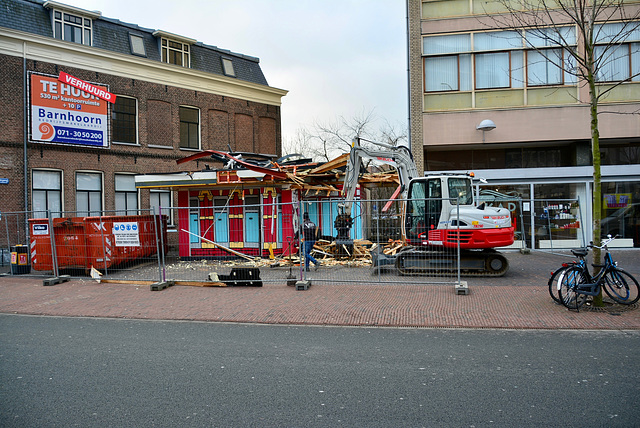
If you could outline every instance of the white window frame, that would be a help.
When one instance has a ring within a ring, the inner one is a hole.
[[[575,85],[578,77],[569,70],[575,70],[575,60],[564,46],[571,46],[574,50],[576,46],[576,40],[575,27],[571,26],[559,27],[552,27],[525,31],[525,43],[527,47],[526,59],[527,73],[526,79],[527,87],[534,87],[568,85]],[[553,81],[549,80],[550,72],[560,74],[560,79]],[[543,69],[545,75],[541,76],[540,72],[531,69]]]
[[[31,185],[32,211],[34,212],[34,216],[46,216],[46,210],[50,211],[52,217],[61,217],[64,210],[64,170],[39,168],[31,170]],[[35,182],[34,175],[41,172],[46,173],[57,173],[59,180],[59,188],[47,187],[34,187]],[[36,201],[36,192],[44,192],[44,209],[36,208],[36,205],[40,205]],[[57,194],[58,197],[59,209],[52,209],[50,197],[51,194]]]
[[[168,225],[174,225],[173,206],[173,192],[169,190],[159,190],[151,189],[149,198],[151,214],[157,214],[155,207],[163,207],[169,209],[168,216]],[[162,196],[166,196],[164,195],[168,196],[169,205],[162,205]],[[154,197],[158,197],[158,201],[154,201]],[[164,211],[160,214],[167,215]]]
[[[102,171],[82,170],[78,170],[75,174],[75,187],[76,207],[77,215],[82,216],[95,216],[102,215],[104,204],[104,175]],[[100,179],[100,190],[90,189],[79,189],[78,180],[80,174],[91,175],[98,175]],[[79,193],[86,192],[87,194],[87,207],[79,207]],[[92,200],[95,204],[96,200],[91,197],[95,197],[95,193],[99,193],[99,197],[96,201],[101,205],[97,211],[92,205]]]
[[[88,16],[81,13],[67,11],[60,9],[52,9],[51,13],[52,21],[52,28],[54,37],[60,40],[92,46],[93,28],[93,20],[91,16]],[[80,41],[76,40],[75,37],[69,37],[66,30],[69,27],[80,30],[79,35]],[[80,23],[67,21],[67,19],[76,19],[81,21]]]
[[[600,65],[596,79],[598,83],[614,83],[628,80],[633,81],[639,81],[640,77],[637,70],[640,70],[640,63],[636,67],[634,59],[640,62],[640,55],[638,52],[640,49],[640,43],[633,42],[612,46],[595,45],[595,57],[603,57],[605,48],[609,51],[605,54],[608,58],[604,63]]]
[[[191,50],[191,45],[182,41],[163,37],[161,39],[161,61],[165,63],[181,66],[186,68],[190,68]],[[177,59],[179,57],[181,63],[171,62],[172,55],[173,53]]]
[[[473,62],[474,76],[474,84],[476,90],[486,90],[520,88],[524,87],[524,72],[523,45],[524,41],[521,32],[517,30],[503,30],[501,31],[473,33],[473,44],[474,58]],[[494,58],[503,60],[506,69],[495,69],[482,77],[488,78],[487,83],[483,83],[479,76],[483,71],[478,66],[478,62],[479,58],[488,59]],[[495,71],[505,71],[507,76],[501,75]],[[499,81],[495,79],[502,77]]]
[[[137,215],[139,212],[139,190],[135,186],[135,174],[119,172],[120,173],[114,173],[114,204],[116,212],[116,215]],[[118,182],[118,177],[126,177],[133,179],[133,190],[127,189],[119,189]],[[119,207],[119,196],[124,196],[124,207]],[[130,196],[134,196],[133,200],[135,203],[135,208],[130,208],[128,203],[132,202]]]
[[[472,91],[472,50],[471,33],[461,33],[459,34],[437,35],[424,37],[422,43],[423,55],[424,83],[424,92],[428,93],[460,91]],[[428,62],[434,63],[439,60],[447,61],[455,65],[455,70],[449,69],[441,71],[439,74],[427,74]]]

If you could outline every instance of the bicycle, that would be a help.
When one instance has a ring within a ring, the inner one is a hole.
[[[558,294],[559,286],[558,282],[562,280],[567,269],[577,265],[582,266],[586,265],[586,261],[585,258],[588,253],[588,248],[582,248],[578,249],[572,249],[570,252],[580,260],[562,263],[561,267],[551,273],[548,283],[548,287],[549,293],[555,303],[562,304],[562,303]]]
[[[588,296],[597,296],[602,288],[608,296],[616,302],[625,305],[635,304],[640,298],[640,286],[635,278],[629,273],[617,266],[609,252],[608,245],[617,238],[609,235],[607,240],[603,241],[599,247],[591,243],[588,247],[605,249],[604,265],[591,265],[595,268],[601,268],[596,275],[592,275],[586,263],[573,265],[567,268],[558,280],[557,287],[560,300],[565,307],[578,310],[587,300]]]

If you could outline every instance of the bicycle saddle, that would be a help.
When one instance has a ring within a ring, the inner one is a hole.
[[[588,253],[588,249],[586,248],[582,248],[578,249],[573,249],[571,250],[572,254],[573,254],[578,257],[585,257]]]

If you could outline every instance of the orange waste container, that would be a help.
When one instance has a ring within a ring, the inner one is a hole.
[[[98,269],[104,269],[153,255],[157,252],[156,233],[157,215],[136,215],[134,216],[106,216],[59,218],[53,218],[53,231],[49,230],[49,219],[30,219],[31,235],[31,262],[34,270],[53,270],[53,262],[51,237],[53,235],[58,269],[80,269],[89,270],[92,266]],[[164,251],[168,249],[166,232],[167,226],[167,216],[162,216],[161,229],[162,237],[158,236],[164,244]]]

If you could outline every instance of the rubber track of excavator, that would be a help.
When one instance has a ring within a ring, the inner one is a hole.
[[[396,255],[395,265],[401,275],[449,275],[457,273],[456,254],[440,251],[416,249],[415,247],[408,247]],[[487,250],[483,251],[461,251],[461,275],[465,276],[488,277],[496,277],[503,276],[508,270],[509,266],[508,261],[504,255],[494,250]]]

